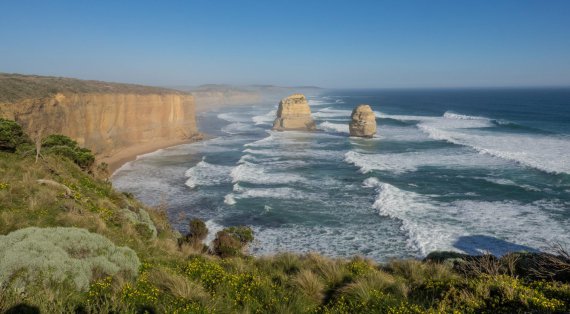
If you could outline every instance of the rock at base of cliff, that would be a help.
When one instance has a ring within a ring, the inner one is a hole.
[[[369,105],[359,105],[352,111],[351,120],[350,125],[349,123],[350,136],[363,137],[373,137],[376,133],[377,128],[375,115],[373,111]]]
[[[316,130],[316,125],[311,116],[310,108],[305,96],[301,94],[295,94],[281,100],[278,107],[277,116],[273,125],[273,129],[281,131],[288,130],[297,130],[312,131]]]

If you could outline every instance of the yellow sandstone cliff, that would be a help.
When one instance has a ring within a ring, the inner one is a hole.
[[[100,160],[118,154],[127,149],[137,146],[151,145],[156,149],[199,136],[196,123],[194,99],[191,95],[177,91],[154,88],[146,88],[134,85],[122,85],[109,83],[64,79],[80,85],[62,88],[57,87],[59,82],[48,81],[61,91],[38,97],[44,93],[20,92],[22,88],[30,86],[35,87],[34,92],[45,86],[34,81],[9,85],[12,81],[0,79],[0,92],[12,96],[9,92],[14,90],[19,92],[16,96],[0,98],[0,117],[12,119],[21,124],[30,135],[41,130],[43,136],[54,133],[63,134],[75,139],[79,144],[94,151]],[[45,77],[39,77],[43,85]],[[86,89],[82,84],[88,84]]]

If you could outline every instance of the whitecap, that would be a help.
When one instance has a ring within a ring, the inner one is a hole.
[[[440,167],[450,169],[466,169],[478,167],[484,168],[501,167],[508,166],[508,163],[500,159],[482,155],[470,150],[453,148],[454,149],[434,149],[400,153],[373,154],[360,152],[352,150],[345,154],[345,162],[352,164],[360,168],[360,172],[367,173],[373,170],[388,171],[395,173],[401,173],[417,171],[419,167]]]
[[[450,111],[446,111],[443,116],[444,118],[462,120],[483,120],[490,121],[490,119],[485,117],[477,116],[472,116],[455,113]]]
[[[488,251],[498,255],[506,253],[510,246],[501,246],[495,243],[524,245],[530,248],[539,249],[547,248],[549,244],[560,242],[567,243],[570,239],[570,230],[566,224],[551,218],[545,210],[551,210],[550,205],[542,202],[535,202],[526,204],[513,201],[503,201],[499,202],[464,200],[447,203],[437,202],[435,195],[424,195],[402,190],[392,185],[385,183],[378,183],[378,196],[373,206],[378,210],[380,215],[400,220],[402,224],[402,230],[408,234],[408,246],[416,250],[423,256],[430,252],[438,250],[466,250],[470,253]],[[497,239],[488,243],[488,247],[477,247],[476,238]],[[461,243],[462,239],[470,239],[476,242],[470,248],[468,243]]]
[[[328,107],[320,110],[314,113],[313,112],[313,117],[318,118],[350,118],[352,112],[351,110],[335,109]]]
[[[185,176],[188,178],[185,184],[192,189],[198,186],[207,186],[218,185],[224,183],[228,183],[231,181],[230,172],[234,168],[230,166],[214,165],[202,160],[193,167],[192,167],[185,172]]]
[[[252,117],[252,121],[257,125],[272,125],[272,124],[276,117],[276,110],[272,110],[268,112],[268,113],[260,115],[254,116]]]
[[[241,182],[246,182],[256,184],[283,184],[306,181],[302,176],[296,174],[284,172],[274,172],[272,173],[268,172],[266,168],[261,165],[255,164],[248,162],[243,162],[231,170],[232,183]]]
[[[245,122],[249,121],[249,117],[245,117],[241,114],[233,112],[225,112],[217,115],[217,118],[230,122]]]
[[[333,132],[344,133],[348,134],[349,132],[349,128],[348,124],[330,123],[332,122],[326,121],[320,124],[319,123],[319,128],[326,131]]]
[[[246,123],[240,122],[235,122],[225,126],[220,130],[225,133],[234,135],[235,134],[249,133],[261,131],[262,129],[258,128]]]
[[[482,153],[498,157],[547,172],[554,173],[565,173],[570,174],[570,139],[565,137],[538,135],[520,134],[493,132],[467,132],[447,127],[443,128],[439,125],[434,123],[422,123],[417,126],[432,138],[438,140],[442,140],[459,145],[467,146]]]
[[[501,132],[495,128],[494,120],[485,117],[469,116],[450,112],[446,112],[442,117],[424,116],[391,115],[379,113],[382,118],[388,118],[403,121],[418,121],[417,128],[434,140],[440,140],[469,147],[481,153],[516,162],[522,165],[535,168],[550,173],[565,173],[570,174],[570,138],[566,136],[561,136],[537,134],[522,134]]]

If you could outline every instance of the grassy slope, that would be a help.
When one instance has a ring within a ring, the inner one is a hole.
[[[155,311],[161,313],[214,312],[267,312],[288,313],[311,312],[335,313],[374,312],[414,313],[435,312],[501,312],[532,311],[539,312],[570,311],[570,285],[553,282],[528,281],[510,276],[508,269],[488,275],[481,272],[467,275],[453,271],[449,265],[414,261],[394,261],[383,266],[362,258],[346,260],[329,259],[315,254],[302,255],[286,254],[263,258],[244,257],[223,259],[201,253],[189,246],[178,247],[176,233],[171,230],[164,213],[157,209],[146,208],[158,230],[158,238],[150,239],[120,213],[122,209],[136,210],[145,207],[133,198],[114,190],[109,183],[94,178],[69,161],[56,156],[48,156],[36,163],[35,158],[0,152],[0,234],[7,234],[15,230],[31,226],[71,226],[84,228],[107,237],[116,244],[133,248],[143,263],[136,281],[119,277],[98,276],[88,291],[79,292],[72,289],[38,283],[23,293],[9,288],[0,291],[0,312],[20,303],[36,306],[46,313],[78,311],[95,313],[112,311],[129,312]],[[72,190],[72,196],[67,196],[61,187],[37,184],[37,179],[49,179],[65,185]]]
[[[82,80],[70,78],[29,75],[0,73],[0,103],[13,103],[25,99],[33,99],[46,97],[58,93],[64,93],[68,92],[75,93],[125,93],[148,94],[182,93],[179,91],[163,88],[130,84],[116,83],[88,80]]]

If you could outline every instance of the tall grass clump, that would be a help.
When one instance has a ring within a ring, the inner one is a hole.
[[[94,277],[109,275],[119,275],[129,278],[136,277],[140,263],[136,253],[128,247],[117,247],[108,239],[98,234],[91,233],[84,229],[74,228],[44,228],[30,227],[15,231],[5,236],[0,236],[0,250],[3,254],[0,260],[0,285],[18,288],[24,288],[31,284],[40,284],[47,286],[54,284],[70,284],[80,291],[85,291]]]

